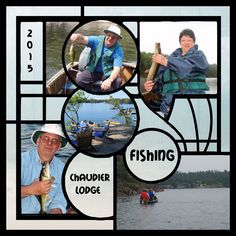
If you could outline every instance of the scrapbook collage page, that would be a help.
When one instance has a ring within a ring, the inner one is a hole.
[[[6,6],[6,186],[6,230],[28,229],[79,230],[230,230],[230,158],[231,154],[230,139],[230,6],[89,6],[81,4],[73,6]]]

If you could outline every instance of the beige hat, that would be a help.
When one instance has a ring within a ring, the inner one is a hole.
[[[58,124],[46,124],[42,126],[40,130],[38,130],[34,131],[31,137],[32,142],[36,145],[36,142],[39,136],[43,133],[50,133],[59,135],[62,138],[61,143],[61,148],[65,147],[67,144],[67,140],[64,135],[62,131],[61,126]]]
[[[103,31],[106,33],[108,33],[109,32],[116,35],[118,38],[122,39],[121,32],[120,28],[116,25],[112,25],[107,29]]]

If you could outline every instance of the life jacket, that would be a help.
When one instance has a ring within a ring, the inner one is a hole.
[[[140,197],[141,199],[145,200],[149,200],[150,198],[148,193],[146,192],[141,192]]]
[[[200,72],[198,73],[196,73],[192,76],[188,78],[181,78],[176,76],[175,72],[169,69],[166,69],[163,75],[163,86],[162,93],[165,94],[171,92],[180,92],[180,93],[184,90],[207,90],[209,89],[207,84],[206,82],[206,78],[205,74]],[[186,53],[185,58],[189,56]]]
[[[94,72],[98,62],[101,57],[102,56],[102,62],[103,72],[106,78],[110,76],[112,72],[113,68],[113,62],[112,55],[114,52],[119,46],[119,44],[117,43],[106,51],[103,55],[102,54],[103,50],[104,40],[105,40],[105,36],[99,36],[99,42],[97,47],[95,53],[91,51],[90,54],[90,58],[88,66],[89,71],[92,73]]]

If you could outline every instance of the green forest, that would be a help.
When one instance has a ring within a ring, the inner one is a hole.
[[[186,172],[188,173],[178,171],[169,178],[161,183],[153,184],[148,184],[144,182],[139,181],[130,174],[124,165],[122,156],[117,156],[117,195],[119,196],[126,195],[137,194],[144,189],[152,189],[157,192],[162,191],[165,189],[173,188],[171,189],[180,188],[216,188],[223,187],[227,188],[230,187],[230,172],[225,170],[226,171],[217,171],[213,170],[193,172]]]
[[[141,76],[147,77],[145,71],[149,69],[151,66],[152,60],[151,58],[153,54],[152,53],[142,52],[141,51],[140,58],[140,72]],[[210,64],[206,76],[208,78],[216,78],[217,76],[217,64]]]

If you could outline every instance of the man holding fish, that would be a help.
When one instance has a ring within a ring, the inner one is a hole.
[[[55,153],[61,148],[66,147],[67,141],[63,133],[60,125],[56,124],[46,124],[41,127],[41,129],[34,132],[31,137],[32,142],[38,147],[23,153],[22,152],[21,161],[21,210],[22,214],[65,214],[67,203],[62,190],[61,181],[64,163],[55,156]]]
[[[150,91],[157,92],[162,94],[162,99],[160,107],[160,111],[164,114],[164,117],[168,117],[172,105],[173,99],[174,94],[203,94],[209,89],[206,80],[206,73],[208,69],[209,65],[206,57],[203,51],[199,50],[197,44],[195,44],[196,39],[193,31],[187,28],[180,32],[179,37],[180,48],[177,48],[170,56],[166,57],[161,54],[157,54],[152,57],[152,61],[161,64],[157,72],[155,80],[148,80],[144,83],[144,87],[146,91]]]
[[[77,84],[83,88],[89,91],[100,92],[107,91],[111,91],[120,87],[122,83],[122,79],[120,76],[121,69],[123,61],[123,50],[118,41],[122,39],[121,32],[120,28],[116,24],[112,24],[109,28],[104,30],[105,35],[95,36],[85,36],[81,34],[72,34],[70,38],[73,43],[77,43],[85,45],[91,49],[90,55],[90,59],[87,66],[85,70],[80,73],[76,79]],[[94,84],[98,83],[99,81],[101,85],[100,89],[94,87],[91,83]]]

